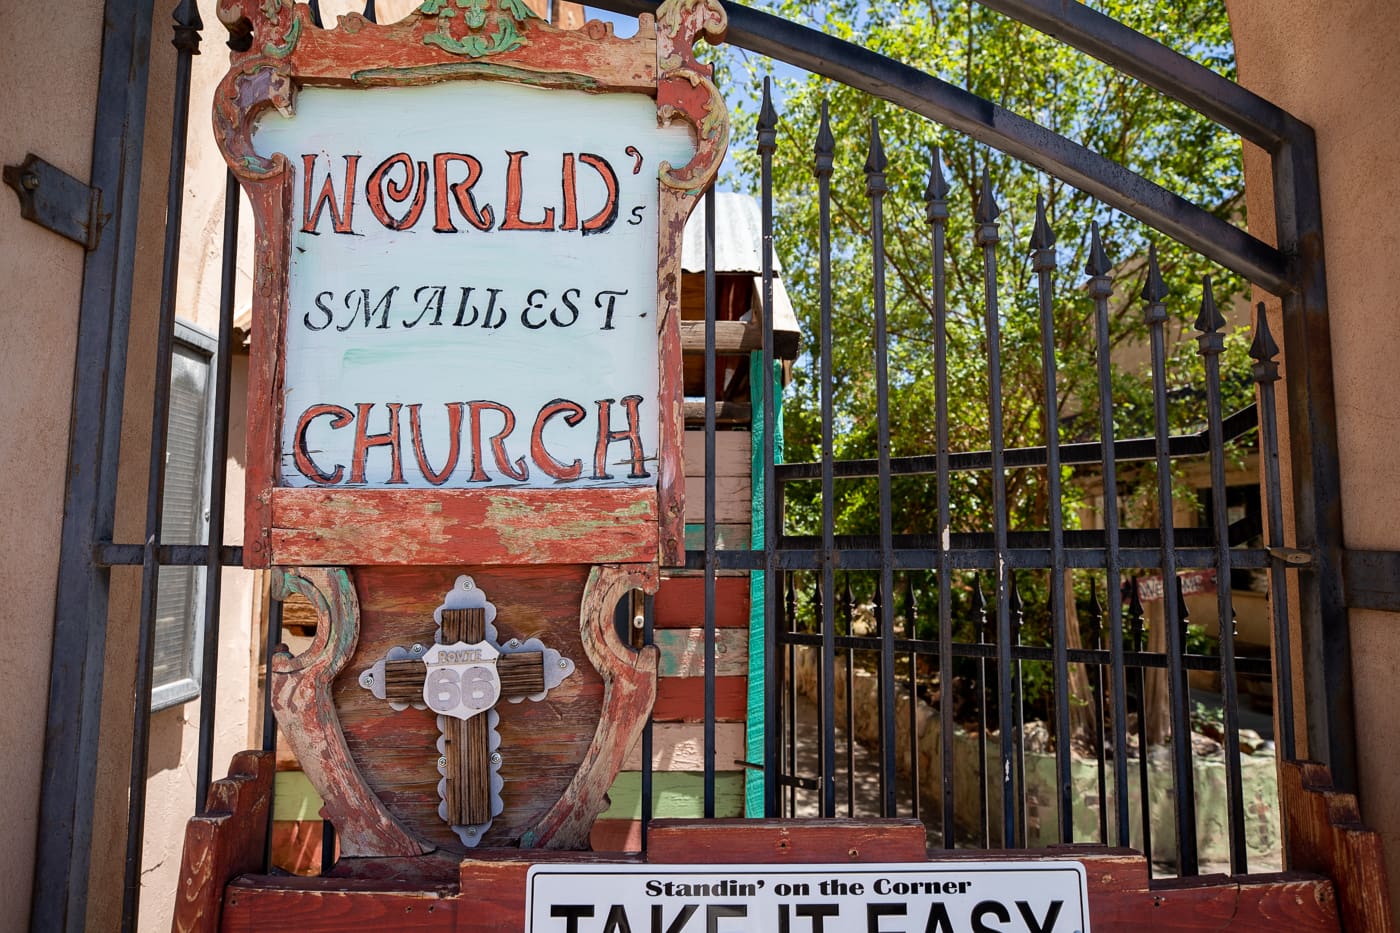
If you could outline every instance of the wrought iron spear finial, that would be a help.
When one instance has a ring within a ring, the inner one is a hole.
[[[1217,306],[1214,298],[1211,277],[1207,274],[1203,278],[1203,292],[1200,312],[1194,325],[1199,334],[1197,338],[1200,350],[1203,355],[1219,354],[1223,349],[1224,339],[1222,331],[1226,323]]]
[[[772,101],[771,92],[771,79],[765,75],[763,83],[762,101],[757,124],[757,146],[759,154],[772,153],[776,150],[776,130],[778,115]]]
[[[1144,630],[1144,609],[1140,597],[1139,578],[1133,575],[1129,582],[1129,614],[1131,635],[1135,650],[1146,650],[1146,644]]]
[[[821,113],[818,133],[814,145],[815,162],[814,167],[814,174],[820,177],[828,177],[832,174],[834,166],[834,157],[835,139],[830,127],[827,101],[824,97],[821,103]]]
[[[1050,250],[1056,243],[1056,237],[1047,220],[1045,199],[1043,194],[1037,194],[1037,201],[1035,222],[1030,242],[1030,248],[1037,251]]]
[[[940,147],[934,145],[930,150],[931,163],[928,181],[924,194],[926,205],[926,218],[930,224],[945,222],[949,216],[947,197],[950,187],[942,168]]]
[[[1091,225],[1091,239],[1090,252],[1085,271],[1090,277],[1088,288],[1089,295],[1096,300],[1105,300],[1112,295],[1113,287],[1109,273],[1112,267],[1104,249],[1098,224],[1095,220]]]
[[[1272,336],[1264,302],[1258,302],[1254,336],[1249,349],[1249,355],[1254,361],[1253,372],[1256,382],[1272,382],[1279,379],[1279,365],[1275,359],[1280,349]]]
[[[1106,278],[1112,267],[1104,249],[1098,223],[1094,220],[1091,224],[1091,245],[1089,258],[1085,270],[1088,275],[1095,278]]]
[[[1203,277],[1203,289],[1201,309],[1194,326],[1197,331],[1203,334],[1214,333],[1224,328],[1226,323],[1218,308],[1213,295],[1212,278],[1208,274]]]
[[[201,39],[200,34],[204,26],[198,7],[197,0],[180,0],[172,14],[174,20],[172,44],[178,51],[187,52],[193,55],[200,54],[199,46]]]
[[[311,24],[318,28],[324,28],[319,0],[307,0],[309,10]]]
[[[1091,628],[1093,635],[1093,647],[1097,650],[1103,648],[1103,608],[1098,595],[1096,578],[1090,577],[1091,588],[1089,608],[1089,616]]]
[[[1034,272],[1047,272],[1056,269],[1057,261],[1055,248],[1056,237],[1048,222],[1043,195],[1037,194],[1036,218],[1029,246],[1033,252],[1032,263]]]
[[[864,167],[867,182],[866,189],[868,196],[887,193],[888,187],[885,174],[888,162],[881,140],[877,117],[871,116],[869,153]]]
[[[1161,275],[1155,242],[1149,243],[1148,266],[1147,279],[1141,296],[1148,302],[1154,304],[1161,304],[1168,295],[1169,291],[1164,282]]]
[[[991,182],[989,167],[984,166],[979,194],[974,212],[974,218],[979,224],[986,226],[990,225],[994,227],[1001,210],[995,199]]]
[[[1165,300],[1170,293],[1161,276],[1155,243],[1149,243],[1148,266],[1147,280],[1141,296],[1147,303],[1144,313],[1145,322],[1151,325],[1165,322],[1167,318]]]
[[[375,7],[375,0],[366,0],[362,16],[371,23],[377,23],[377,15]]]

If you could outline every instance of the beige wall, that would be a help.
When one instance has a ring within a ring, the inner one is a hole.
[[[7,553],[0,563],[0,683],[5,683],[6,711],[0,718],[0,787],[5,787],[6,810],[0,846],[0,932],[26,928],[33,868],[61,520],[77,314],[84,257],[84,248],[20,218],[17,197],[7,188],[0,192],[0,279],[6,290],[0,360],[5,402],[0,409],[0,526]],[[51,9],[35,4],[0,3],[0,32],[6,44],[0,67],[0,163],[17,164],[32,151],[82,180],[89,174],[102,19],[99,0],[80,0],[65,6],[60,41]]]
[[[6,285],[5,333],[0,348],[6,405],[0,407],[0,476],[0,538],[9,545],[0,565],[0,603],[7,611],[0,629],[0,675],[11,704],[0,721],[0,784],[7,790],[6,827],[0,835],[0,933],[27,929],[39,804],[41,767],[76,340],[84,249],[21,218],[14,194],[0,191],[0,281]],[[0,30],[11,44],[0,66],[0,162],[16,165],[32,150],[82,181],[88,180],[102,34],[102,0],[65,4],[62,30],[56,30],[52,12],[31,4],[0,4]],[[156,4],[131,343],[126,390],[129,406],[123,425],[118,540],[142,540],[155,322],[158,305],[174,61],[168,8]],[[108,623],[108,655],[94,836],[89,928],[113,929],[119,921],[131,728],[134,640],[140,571],[113,572],[113,611]],[[195,58],[198,76],[191,118],[192,151],[178,316],[213,334],[217,327],[224,169],[211,144],[209,116],[212,85],[226,68],[222,31],[211,15],[203,55]],[[199,702],[157,712],[152,721],[141,929],[168,929],[184,822],[193,811]],[[232,568],[225,572],[214,774],[220,777],[232,753],[249,745],[251,575]],[[238,358],[233,383],[235,458],[229,469],[230,542],[241,537],[243,358]]]
[[[1345,544],[1347,548],[1400,550],[1400,452],[1395,439],[1400,430],[1400,369],[1395,362],[1400,346],[1400,314],[1396,313],[1400,268],[1394,256],[1400,237],[1400,44],[1395,39],[1400,13],[1393,0],[1350,0],[1325,4],[1310,0],[1228,0],[1242,82],[1314,126],[1318,143],[1337,408]],[[1384,836],[1389,864],[1392,902],[1400,907],[1400,749],[1400,699],[1392,688],[1400,656],[1400,618],[1388,613],[1352,611],[1350,621],[1359,757],[1360,803],[1364,820]],[[1255,151],[1245,159],[1250,217],[1260,221],[1271,213],[1267,162]],[[1260,222],[1251,225],[1259,236],[1272,237],[1271,225]]]

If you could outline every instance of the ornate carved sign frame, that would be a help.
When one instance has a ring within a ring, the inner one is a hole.
[[[378,26],[353,13],[328,30],[312,26],[307,8],[287,0],[223,0],[219,19],[244,42],[216,95],[214,125],[224,156],[251,199],[256,221],[244,559],[246,566],[681,562],[684,551],[679,247],[685,220],[715,173],[727,147],[728,114],[693,43],[722,40],[726,20],[716,0],[669,0],[627,40],[600,22],[562,31],[535,17],[520,0],[430,0],[401,22]],[[649,372],[639,392],[605,381],[640,360]],[[650,231],[644,288],[625,269]],[[383,373],[418,373],[430,390],[420,399]],[[655,124],[630,136],[636,117],[638,100],[655,109]],[[351,114],[355,140],[344,137],[336,115]],[[578,397],[557,388],[577,368]],[[654,254],[655,307],[649,307]]]

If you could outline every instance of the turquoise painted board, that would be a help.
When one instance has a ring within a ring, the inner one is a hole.
[[[765,651],[764,612],[765,590],[763,575],[757,572],[750,574],[751,616],[750,620],[747,741],[750,763],[764,764],[765,694]],[[752,479],[752,547],[762,548],[764,541],[764,503],[767,492],[764,486],[763,364],[761,354],[750,353],[751,402],[753,414],[751,447]],[[763,771],[751,768],[745,772],[745,816],[758,818],[765,817]],[[775,361],[772,375],[774,388],[774,458],[776,463],[783,462],[782,363]]]

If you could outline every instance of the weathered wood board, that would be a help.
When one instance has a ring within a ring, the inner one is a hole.
[[[496,625],[501,637],[542,637],[577,665],[574,673],[541,702],[502,703],[500,722],[504,810],[483,839],[483,845],[513,845],[546,814],[566,789],[592,741],[603,702],[603,680],[587,661],[579,630],[580,597],[590,568],[575,565],[563,567],[511,567],[469,568],[478,586],[490,595],[497,608]],[[362,597],[360,641],[355,656],[334,683],[333,695],[347,742],[371,789],[411,832],[448,851],[465,851],[447,824],[438,818],[437,723],[432,711],[412,709],[394,713],[358,684],[359,673],[396,646],[433,643],[433,609],[464,568],[361,567],[355,572]]]
[[[703,625],[705,605],[705,579],[701,576],[669,576],[664,578],[654,600],[653,619],[654,626],[659,629],[697,628]],[[715,623],[718,628],[747,628],[749,624],[750,600],[749,586],[747,577],[717,577],[715,584]]]
[[[376,882],[332,878],[288,880],[249,875],[230,884],[223,928],[230,933],[318,933],[350,927],[364,931],[436,931],[454,933],[524,928],[525,881],[530,865],[542,859],[529,857],[464,860],[457,879],[426,882],[429,872],[409,866]],[[1241,882],[1217,876],[1173,883],[1148,883],[1145,861],[1135,852],[1077,845],[1052,851],[1050,858],[1082,860],[1086,868],[1092,928],[1101,931],[1228,931],[1232,933],[1275,933],[1280,930],[1341,931],[1333,883],[1319,876],[1299,873],[1252,877]],[[773,864],[918,863],[930,860],[924,846],[924,828],[915,820],[728,821],[659,820],[650,826],[646,864],[737,863]],[[1035,861],[1024,852],[936,853],[936,862],[991,858]],[[643,859],[614,851],[591,860],[635,864]],[[477,891],[495,891],[490,911],[482,909]],[[619,821],[615,829],[626,832],[636,825]],[[905,929],[887,917],[885,929]]]
[[[660,651],[660,674],[664,677],[703,677],[705,672],[705,634],[703,629],[659,629],[654,634],[654,641]],[[717,677],[743,676],[748,672],[748,630],[726,628],[716,630],[714,671]]]
[[[652,717],[657,722],[703,722],[704,704],[704,678],[686,677],[662,677],[658,684],[658,696]],[[717,721],[744,722],[747,714],[747,676],[728,676],[715,678],[715,716]]]
[[[652,767],[654,772],[669,771],[704,771],[704,724],[698,723],[658,723],[653,725],[652,754]],[[743,722],[720,722],[715,724],[715,759],[717,771],[734,771],[745,757],[745,730]],[[624,771],[642,771],[641,744],[639,740],[629,750],[623,764]]]
[[[704,774],[695,772],[659,772],[653,774],[653,818],[699,818],[703,816]],[[641,773],[633,771],[626,771],[619,774],[609,791],[610,806],[598,819],[641,819]],[[717,818],[742,816],[744,802],[743,777],[739,772],[722,772],[715,776],[715,814]]]

